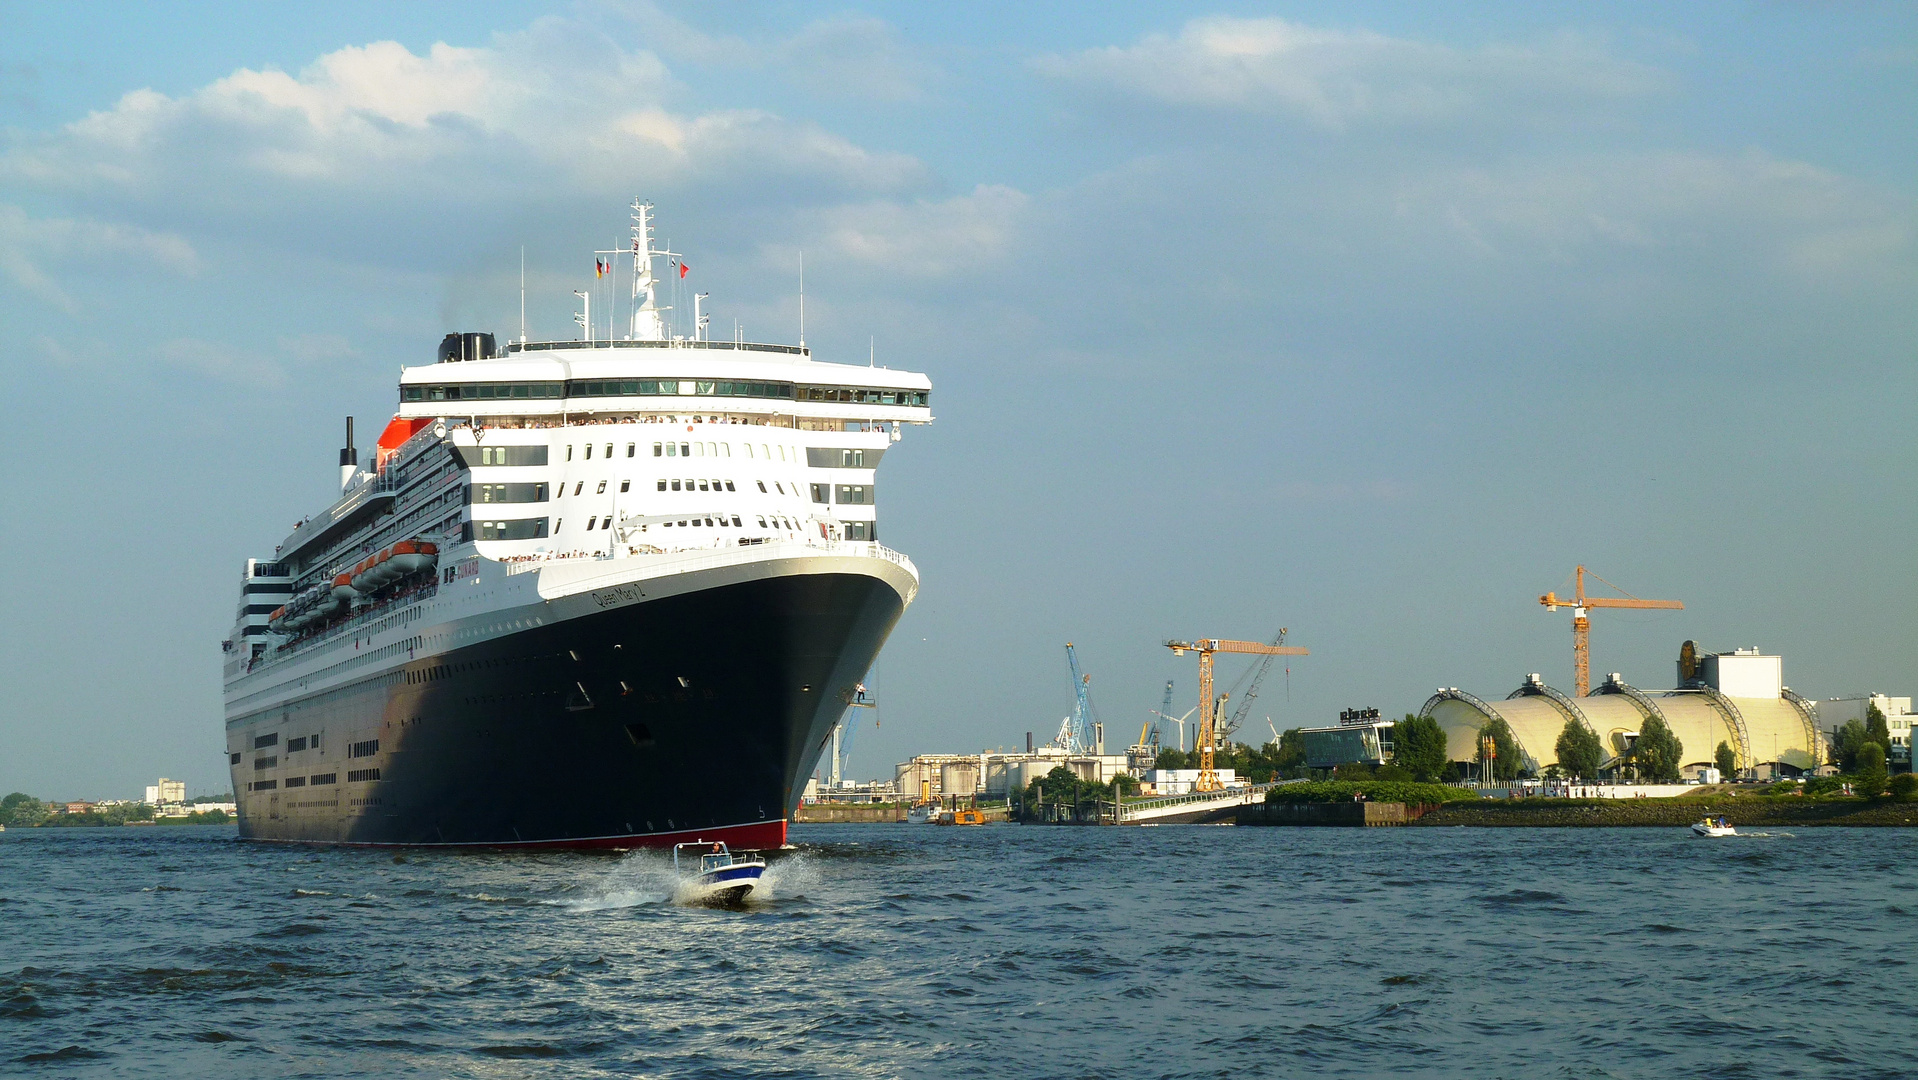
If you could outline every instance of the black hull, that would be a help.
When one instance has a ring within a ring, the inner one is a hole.
[[[280,733],[280,765],[256,774],[250,750],[234,768],[242,837],[264,840],[395,845],[629,847],[704,837],[754,846],[777,844],[833,726],[903,610],[901,595],[881,578],[843,573],[773,577],[597,611],[413,662],[400,677],[387,676],[297,702],[231,734],[249,748],[257,735]],[[323,729],[323,750],[284,754],[288,740]],[[287,788],[285,779],[336,773],[335,784]],[[373,738],[377,734],[378,753],[349,759],[349,742]],[[273,791],[248,790],[260,775],[277,779]],[[376,768],[379,780],[348,780]]]

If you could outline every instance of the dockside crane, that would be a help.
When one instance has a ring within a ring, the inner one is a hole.
[[[1177,656],[1183,656],[1187,650],[1199,653],[1199,671],[1200,689],[1198,711],[1200,715],[1200,730],[1197,748],[1200,754],[1200,774],[1194,786],[1195,791],[1216,791],[1222,788],[1216,772],[1214,754],[1224,698],[1213,700],[1213,656],[1218,653],[1271,656],[1282,655],[1309,655],[1309,649],[1251,641],[1219,639],[1199,639],[1195,641],[1168,640],[1165,645]]]
[[[1091,753],[1096,745],[1095,733],[1099,727],[1090,703],[1088,691],[1089,677],[1081,673],[1072,643],[1067,642],[1065,648],[1075,692],[1075,712],[1070,735],[1064,748],[1071,754],[1082,754]]]
[[[1554,613],[1560,605],[1573,607],[1572,629],[1574,646],[1575,697],[1589,696],[1589,610],[1595,608],[1650,609],[1683,610],[1684,603],[1673,600],[1645,600],[1626,594],[1623,598],[1587,596],[1584,591],[1585,567],[1579,564],[1575,572],[1575,593],[1573,597],[1559,597],[1552,591],[1540,596],[1539,603]],[[1626,592],[1595,574],[1595,578],[1622,593]]]

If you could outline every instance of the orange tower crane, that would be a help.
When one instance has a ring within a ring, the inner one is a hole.
[[[1574,642],[1575,688],[1577,697],[1587,697],[1589,688],[1589,609],[1596,608],[1652,609],[1684,609],[1684,603],[1672,600],[1644,600],[1626,594],[1624,598],[1604,597],[1588,597],[1583,590],[1586,568],[1581,565],[1576,568],[1575,597],[1563,598],[1551,592],[1539,597],[1539,603],[1554,613],[1560,605],[1573,607],[1572,629]]]
[[[1194,786],[1195,791],[1216,791],[1222,789],[1214,764],[1214,752],[1219,716],[1225,698],[1213,701],[1213,655],[1218,653],[1265,655],[1309,655],[1309,649],[1250,641],[1211,639],[1200,639],[1192,642],[1172,640],[1165,644],[1178,656],[1183,656],[1187,650],[1199,652],[1199,697],[1200,729],[1197,748],[1200,754],[1200,774]]]

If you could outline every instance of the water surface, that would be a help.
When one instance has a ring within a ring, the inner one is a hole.
[[[1819,828],[1704,842],[1675,829],[957,828],[801,825],[769,874],[770,898],[742,912],[676,906],[668,863],[658,855],[420,854],[239,844],[226,827],[10,831],[0,835],[0,1075],[171,1077],[857,1076],[1903,1077],[1913,1074],[1918,997],[1909,963],[1918,909],[1918,831]]]

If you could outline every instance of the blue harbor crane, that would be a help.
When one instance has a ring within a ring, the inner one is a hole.
[[[1085,754],[1093,752],[1099,742],[1097,722],[1089,700],[1088,688],[1089,678],[1081,673],[1072,643],[1067,642],[1065,648],[1076,696],[1074,716],[1062,732],[1065,736],[1063,748],[1070,754]]]

